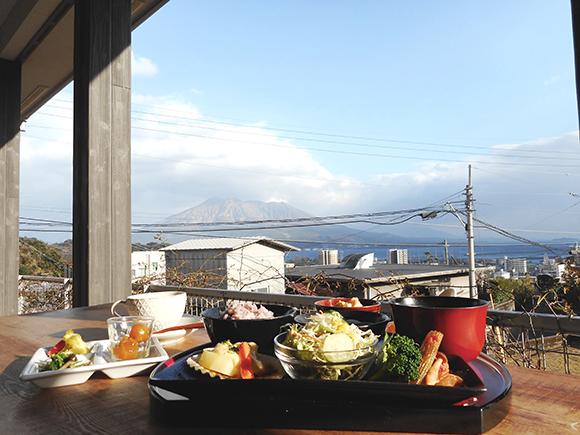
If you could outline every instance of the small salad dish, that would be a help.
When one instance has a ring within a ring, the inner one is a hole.
[[[379,337],[370,330],[363,331],[354,324],[349,324],[339,312],[326,312],[312,316],[305,325],[295,324],[286,331],[276,336],[274,340],[274,350],[284,369],[289,376],[294,379],[353,380],[362,379],[370,369],[375,361],[379,350]]]
[[[294,379],[316,379],[339,380],[360,380],[366,375],[375,362],[379,347],[379,341],[375,338],[371,344],[361,348],[350,350],[333,350],[329,351],[321,350],[301,350],[284,344],[288,332],[277,335],[274,341],[275,347],[275,353],[287,374]]]
[[[154,335],[151,340],[151,345],[149,357],[123,361],[113,361],[110,355],[109,340],[86,342],[91,351],[85,354],[77,355],[80,364],[73,367],[54,370],[41,371],[41,365],[49,359],[47,354],[51,349],[50,347],[38,349],[31,358],[20,375],[20,380],[29,381],[41,388],[50,388],[81,384],[87,381],[95,372],[100,371],[110,378],[114,379],[128,377],[147,372],[149,369],[153,369],[157,364],[167,359],[168,355]]]

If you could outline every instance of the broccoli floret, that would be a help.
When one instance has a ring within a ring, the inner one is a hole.
[[[422,357],[418,344],[411,338],[394,333],[392,334],[387,333],[375,364],[376,371],[369,380],[373,380],[409,383],[413,380],[417,379],[419,375],[418,370]]]

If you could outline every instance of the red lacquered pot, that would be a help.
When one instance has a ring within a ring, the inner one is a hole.
[[[459,297],[439,296],[398,297],[389,301],[394,319],[396,333],[410,337],[420,344],[430,330],[436,330],[445,334],[439,350],[445,354],[461,356],[465,361],[470,361],[476,358],[482,350],[485,342],[486,319],[489,302],[484,300]]]

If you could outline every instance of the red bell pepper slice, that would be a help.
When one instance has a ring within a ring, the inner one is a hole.
[[[251,348],[247,342],[242,342],[239,347],[240,367],[240,371],[242,379],[254,379],[254,374],[252,368],[252,361]]]
[[[51,356],[59,352],[64,348],[66,344],[65,340],[60,340],[52,349],[48,351],[47,355],[50,356]]]

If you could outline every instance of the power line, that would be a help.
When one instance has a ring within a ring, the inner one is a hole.
[[[485,228],[489,229],[495,232],[511,239],[520,241],[524,243],[543,248],[550,250],[551,252],[555,254],[552,249],[562,250],[563,249],[552,248],[546,245],[531,241],[520,236],[518,236],[491,224],[474,217],[473,220],[479,223]]]
[[[465,151],[465,149],[481,148],[489,151],[488,148],[482,147],[459,145],[453,145],[433,143],[404,141],[400,140],[376,139],[348,137],[354,139],[370,140],[415,145],[431,145],[458,148],[462,149],[462,152],[457,152],[446,150],[418,148],[412,148],[413,151],[465,155],[479,155],[479,153]],[[386,149],[392,149],[409,151],[409,147],[386,146],[339,141],[307,138],[300,138],[289,136],[277,136],[276,139],[287,139],[320,143],[335,145],[344,145],[360,147]],[[225,129],[196,125],[182,124],[156,120],[155,123],[161,123],[175,126],[216,131],[230,131]],[[243,131],[236,131],[237,134],[271,138],[269,134]],[[537,156],[516,155],[504,154],[494,154],[494,157],[537,158]],[[550,151],[549,156],[542,156],[541,159],[548,159],[559,160],[562,158],[554,155]],[[547,151],[533,150],[512,150],[510,151],[547,153]],[[131,127],[133,128],[159,132],[166,132],[165,130],[149,129],[142,127]],[[298,147],[303,149],[319,151],[329,151],[322,149],[315,149],[308,147]],[[345,137],[338,135],[325,134],[325,136],[338,137]],[[279,146],[276,144],[265,144],[268,145]],[[572,160],[580,160],[579,158],[572,158]],[[142,120],[138,118],[131,118],[137,120]],[[169,134],[177,134],[174,131]],[[177,133],[187,135],[187,133]],[[316,133],[307,133],[311,135]],[[207,137],[202,135],[200,137]]]
[[[232,225],[236,226],[269,223],[285,223],[331,221],[335,220],[356,219],[362,219],[379,218],[396,215],[405,215],[428,210],[432,207],[423,207],[421,208],[409,209],[405,210],[395,211],[349,214],[329,216],[314,216],[293,218],[275,219],[267,219],[247,221],[240,221],[232,222],[226,221],[218,222],[194,223],[201,226]],[[179,223],[175,224],[153,224],[159,226],[169,225],[172,226],[178,226],[191,225],[191,223]]]
[[[417,160],[425,160],[424,156],[419,157],[413,156],[401,156],[395,155],[359,152],[330,149],[307,147],[274,143],[259,143],[252,141],[210,136],[202,134],[198,134],[143,127],[132,126],[131,129],[195,138],[201,138],[209,140],[215,140],[260,146],[295,149],[317,152],[333,153],[371,157],[395,158]],[[366,147],[407,151],[465,155],[476,155],[480,154],[465,151],[461,152],[433,149],[386,146],[318,139],[277,136],[277,139],[287,139],[323,143],[334,145],[345,145],[353,147]],[[541,158],[543,162],[535,163],[521,163],[477,161],[473,163],[485,165],[489,164],[526,166],[577,167],[577,165],[547,165],[545,159],[562,160],[557,156],[553,156],[556,152],[549,152],[549,156],[518,155],[508,154],[494,154],[493,157],[505,158],[532,159]],[[460,148],[464,150],[478,147],[460,145],[453,145],[437,143],[402,141],[390,139],[383,139],[363,138],[367,140],[371,140],[418,145],[433,145]],[[160,123],[184,127],[217,131],[231,132],[231,130],[195,125],[171,123],[167,121],[154,121]],[[239,134],[270,138],[270,135],[263,133],[237,131],[234,133]],[[547,151],[513,149],[509,151],[520,153],[548,153]],[[441,159],[430,157],[429,160],[449,162],[463,162],[463,160]],[[61,115],[43,113],[43,115],[67,118]],[[566,161],[575,160],[580,160],[580,158],[567,157]],[[345,137],[345,136],[325,134],[329,136]],[[480,147],[488,151],[488,148]],[[562,154],[570,154],[563,151]]]
[[[271,131],[337,138],[380,142],[409,144],[412,145],[429,145],[441,147],[445,147],[465,149],[465,145],[460,145],[437,142],[412,141],[406,140],[380,138],[365,136],[337,134],[331,133],[323,133],[299,129],[285,129],[267,126],[269,127],[262,127]],[[224,125],[239,127],[254,127],[259,122],[251,121],[245,121],[245,123],[236,123],[225,121],[219,121],[208,119],[204,117],[193,118],[180,115],[172,115],[155,112],[140,111],[132,109],[131,113],[157,116],[194,122]],[[568,153],[555,150],[549,151],[526,149],[514,149],[510,147],[506,151],[519,152],[561,154],[570,154]],[[201,128],[222,131],[229,131],[224,129],[204,127],[197,125],[174,123],[166,121],[156,121],[171,125],[181,126],[195,128]],[[169,109],[148,105],[132,104],[135,106],[145,107],[157,110],[169,110]],[[473,149],[489,150],[489,147],[472,145],[468,148]],[[71,108],[65,108],[48,104],[45,106],[66,110],[74,110]],[[381,147],[374,145],[346,143],[347,144],[374,147]],[[290,137],[290,139],[305,140],[311,140],[313,139],[294,138]],[[499,149],[504,150],[499,146],[494,146],[495,150]],[[73,103],[63,100],[55,100],[60,102]],[[143,121],[142,118],[134,118],[133,119]],[[241,132],[245,134],[253,134],[251,133]],[[341,142],[330,142],[340,144]]]

